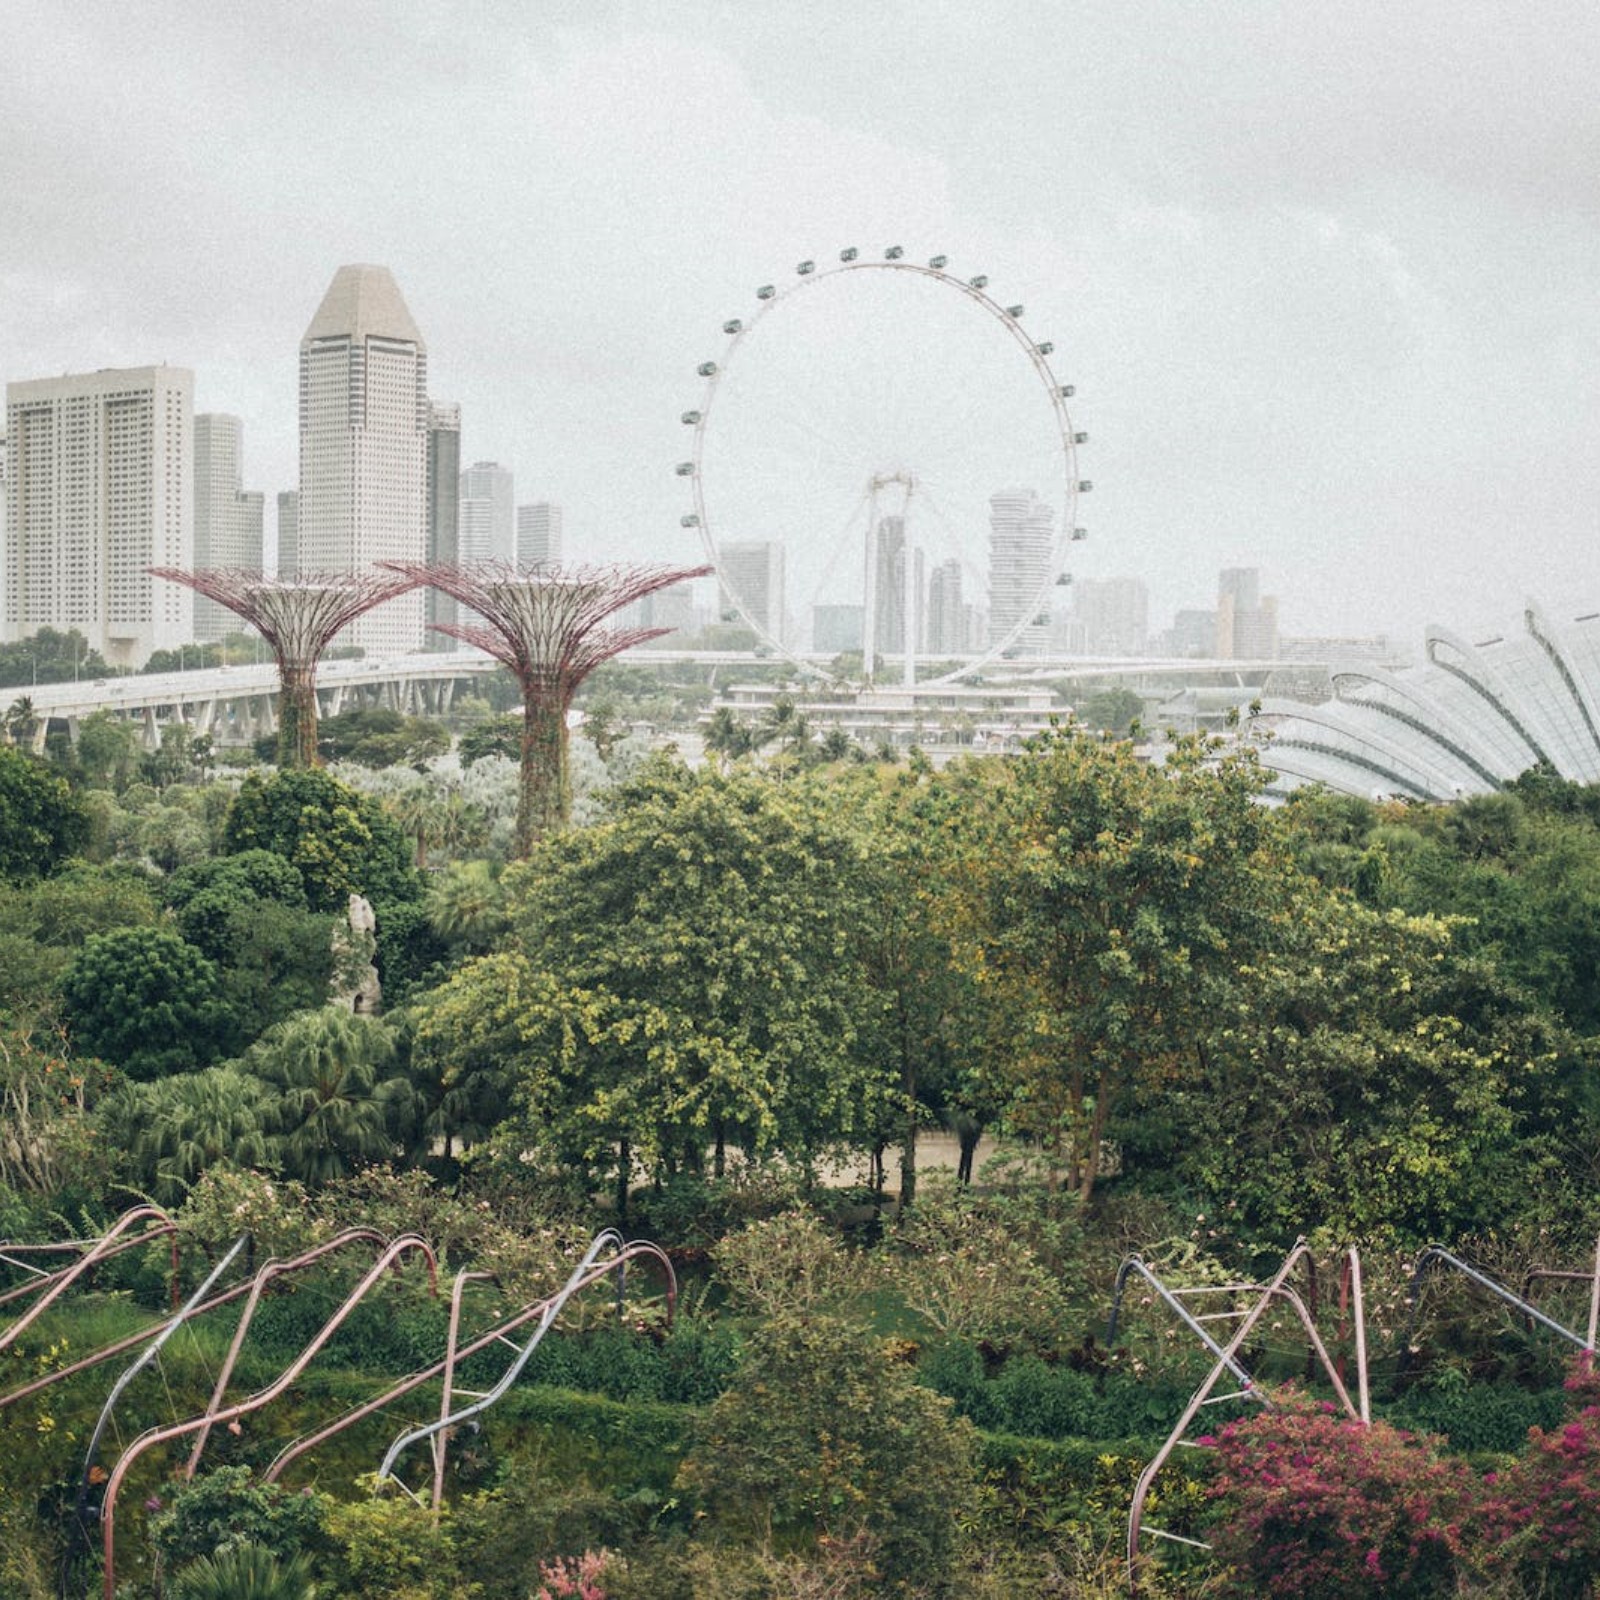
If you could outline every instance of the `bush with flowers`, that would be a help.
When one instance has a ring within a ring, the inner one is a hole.
[[[1294,1596],[1301,1600],[1342,1600],[1348,1596],[1425,1597],[1451,1593],[1464,1552],[1463,1526],[1477,1486],[1467,1463],[1442,1456],[1436,1440],[1411,1435],[1380,1421],[1368,1425],[1290,1395],[1277,1408],[1228,1425],[1215,1437],[1219,1469],[1211,1493],[1227,1508],[1212,1543],[1227,1572],[1221,1592],[1241,1596]]]

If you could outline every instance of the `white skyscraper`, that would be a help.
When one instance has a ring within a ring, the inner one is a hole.
[[[721,547],[718,565],[725,596],[734,596],[753,620],[778,642],[783,643],[785,630],[785,553],[783,545],[776,541],[728,542]]]
[[[559,563],[562,559],[562,508],[558,503],[538,502],[517,507],[517,560],[518,564]]]
[[[513,474],[509,470],[494,462],[478,462],[459,474],[459,559],[464,562],[492,559],[510,562],[514,558],[516,542]]]
[[[425,344],[389,271],[380,266],[356,265],[339,268],[300,345],[300,476],[298,510],[298,557],[300,572],[363,570],[382,559],[423,561],[427,545],[427,461],[430,417]],[[339,640],[375,653],[409,652],[422,647],[425,596],[417,589],[358,618]]]
[[[284,489],[277,494],[277,572],[280,577],[293,578],[298,574],[298,491]]]
[[[1019,622],[1026,623],[1011,648],[1019,654],[1040,654],[1047,642],[1048,624],[1037,614],[1046,603],[1039,598],[1049,578],[1052,555],[1054,511],[1030,489],[1004,490],[991,496],[989,639],[992,647],[1004,639]]]
[[[112,370],[7,385],[8,485],[4,546],[0,566],[0,637],[15,642],[45,627],[80,630],[113,666],[139,666],[158,648],[174,648],[193,639],[193,590],[149,577],[149,565],[193,566],[193,373],[165,366]]]
[[[237,568],[258,570],[262,567],[264,499],[261,494],[241,490],[241,424],[236,416],[205,412],[194,417],[194,565],[200,568]],[[240,625],[234,614],[214,601],[198,595],[195,600],[194,637],[198,640],[218,640]]]

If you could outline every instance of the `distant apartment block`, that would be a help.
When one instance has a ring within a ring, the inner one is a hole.
[[[264,541],[264,495],[241,489],[241,424],[237,416],[203,412],[194,416],[194,565],[199,568],[262,569]],[[197,595],[194,602],[194,639],[202,641],[219,640],[239,626],[236,615],[213,600]]]
[[[283,578],[293,578],[299,574],[298,544],[298,491],[284,489],[277,494],[277,574]]]
[[[450,565],[460,559],[459,526],[459,497],[461,416],[459,404],[430,402],[425,481],[427,514],[426,560]],[[431,628],[434,623],[454,624],[459,616],[456,599],[430,587],[425,593],[426,650],[444,651],[459,647],[456,640]]]
[[[563,514],[561,505],[548,502],[537,502],[518,506],[516,514],[516,559],[519,565],[556,564],[563,560],[562,537]]]
[[[513,473],[496,462],[480,461],[461,471],[459,478],[459,538],[460,560],[464,562],[491,560],[510,562],[515,558],[515,504]]]
[[[1001,644],[1017,629],[1021,629],[1009,648],[1018,655],[1040,654],[1048,642],[1048,620],[1040,597],[1049,579],[1054,536],[1054,511],[1030,488],[999,491],[990,498],[989,582],[989,640],[991,647]]]
[[[0,638],[23,640],[41,628],[78,629],[114,666],[138,667],[157,648],[175,648],[193,638],[193,591],[149,577],[149,565],[194,566],[193,373],[161,365],[12,383],[7,388],[8,481],[4,544],[0,559]]]
[[[1277,602],[1275,598],[1261,596],[1259,590],[1259,570],[1252,568],[1230,568],[1220,572],[1216,633],[1216,653],[1219,657],[1234,659],[1271,659],[1278,654]]]
[[[718,566],[722,584],[724,620],[737,620],[736,603],[752,621],[776,641],[783,643],[785,628],[785,550],[778,541],[736,541],[722,545],[719,555]]]

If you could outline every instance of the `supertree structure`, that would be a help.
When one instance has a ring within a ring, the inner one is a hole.
[[[711,566],[681,568],[658,565],[519,565],[495,559],[459,564],[384,561],[380,566],[450,595],[481,619],[477,623],[433,624],[433,628],[489,653],[509,668],[522,693],[521,769],[516,841],[518,856],[526,856],[541,834],[565,824],[571,807],[566,718],[578,688],[599,665],[631,646],[672,631],[668,628],[607,626],[607,621],[626,605],[673,584],[712,572]]]
[[[396,571],[302,573],[294,577],[280,577],[249,569],[186,569],[151,567],[151,574],[189,587],[236,613],[259,632],[274,654],[280,677],[278,760],[281,767],[310,767],[317,764],[317,724],[316,673],[318,661],[337,634],[364,612],[415,587],[418,579]]]

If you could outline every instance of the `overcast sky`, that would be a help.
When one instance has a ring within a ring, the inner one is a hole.
[[[296,346],[338,264],[369,260],[390,266],[428,343],[433,393],[463,405],[463,456],[512,466],[519,500],[556,498],[568,509],[568,555],[695,560],[678,461],[698,362],[720,353],[722,320],[755,310],[754,288],[852,244],[876,256],[890,243],[988,275],[1078,388],[1073,421],[1090,433],[1080,575],[1144,577],[1159,625],[1176,606],[1212,604],[1219,566],[1258,565],[1289,632],[1394,630],[1411,642],[1426,621],[1497,632],[1530,592],[1561,613],[1600,603],[1600,10],[1592,0],[1343,0],[1338,4],[1038,0],[419,4],[0,3],[0,378],[166,361],[196,370],[198,407],[244,418],[246,487],[295,486]],[[831,402],[876,379],[898,345],[925,368],[948,351],[952,390],[972,389],[953,303],[928,309],[925,338],[868,351],[841,295],[836,327],[823,315],[769,319],[788,381],[774,430],[824,424]],[[981,406],[963,442],[982,454]],[[753,384],[745,404],[781,404]]]

